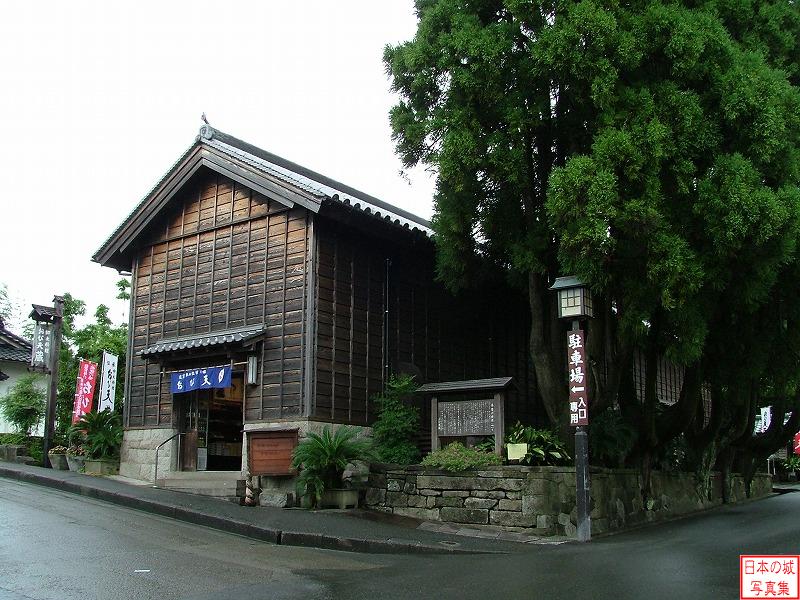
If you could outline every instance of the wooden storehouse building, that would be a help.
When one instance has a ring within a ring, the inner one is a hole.
[[[204,124],[194,142],[94,255],[93,261],[132,274],[121,474],[152,481],[158,448],[158,477],[174,487],[193,488],[193,480],[236,479],[250,471],[278,477],[287,475],[287,455],[303,432],[331,423],[369,427],[376,414],[371,398],[382,389],[391,373],[412,372],[420,383],[506,376],[513,377],[517,388],[507,398],[506,419],[529,419],[536,406],[532,368],[528,356],[528,310],[521,294],[473,291],[455,298],[435,281],[432,233],[428,221]],[[218,388],[201,385],[208,375],[231,378]]]

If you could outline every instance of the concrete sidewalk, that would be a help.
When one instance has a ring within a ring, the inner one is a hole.
[[[440,554],[515,553],[533,549],[530,544],[515,543],[523,540],[510,537],[506,540],[495,537],[460,535],[423,526],[414,521],[385,521],[366,511],[341,511],[335,510],[315,511],[261,507],[246,507],[208,497],[198,496],[141,485],[133,485],[117,480],[0,461],[0,477],[41,485],[184,521],[276,544],[369,553],[431,553]]]

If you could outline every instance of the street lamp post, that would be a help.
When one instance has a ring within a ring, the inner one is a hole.
[[[588,452],[588,434],[586,430],[588,423],[588,372],[585,348],[585,334],[580,328],[580,319],[590,319],[593,315],[591,295],[587,287],[576,277],[558,277],[550,289],[557,292],[558,300],[559,318],[572,321],[572,327],[567,336],[567,363],[570,416],[570,425],[575,427],[575,448],[577,527],[577,538],[581,543],[591,540],[590,495],[590,486]]]

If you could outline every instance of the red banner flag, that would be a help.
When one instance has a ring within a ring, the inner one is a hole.
[[[799,432],[795,434],[794,438],[794,442],[793,446],[794,450],[794,454],[799,455],[800,455],[800,432]]]
[[[97,373],[97,363],[85,360],[81,360],[79,365],[72,421],[73,424],[77,423],[83,415],[91,411],[92,407]]]

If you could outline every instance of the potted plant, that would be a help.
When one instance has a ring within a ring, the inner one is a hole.
[[[73,426],[67,432],[68,446],[66,454],[66,460],[70,471],[75,472],[83,472],[86,451],[84,446],[85,438],[85,432]]]
[[[344,488],[342,478],[348,464],[356,461],[369,459],[372,454],[371,440],[360,438],[358,430],[344,425],[332,432],[330,426],[326,425],[320,435],[310,431],[294,450],[292,464],[293,468],[299,470],[297,486],[299,496],[308,498],[311,508],[338,507],[357,506],[359,489]]]
[[[48,454],[51,467],[55,470],[68,470],[68,465],[66,456],[67,452],[67,448],[61,445],[58,445],[49,450]]]
[[[119,467],[119,449],[121,445],[123,433],[121,421],[119,415],[108,410],[86,413],[79,422],[72,426],[71,435],[78,437],[83,443],[78,445],[85,450],[84,472],[88,474],[105,475],[118,473]]]

